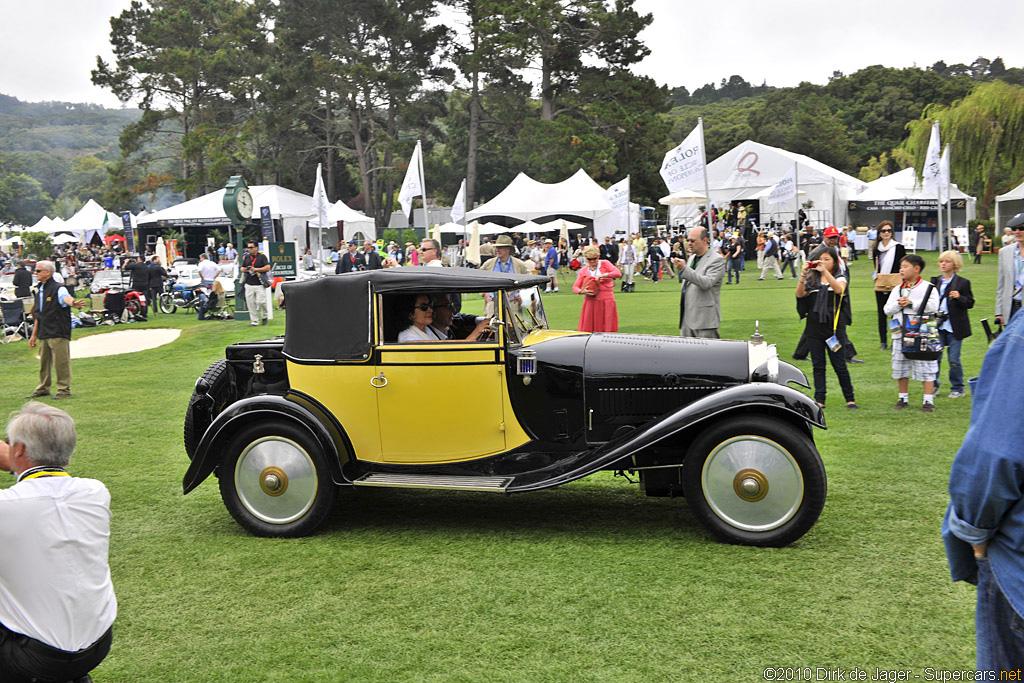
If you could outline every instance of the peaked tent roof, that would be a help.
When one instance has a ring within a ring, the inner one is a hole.
[[[490,201],[468,212],[467,220],[496,215],[514,217],[525,221],[552,215],[574,215],[595,219],[611,212],[611,207],[604,195],[605,191],[580,168],[572,177],[558,183],[548,184],[534,180],[522,172],[500,193]]]
[[[867,185],[866,189],[855,197],[856,200],[865,201],[880,201],[902,199],[935,199],[934,195],[926,193],[918,182],[915,169],[910,167],[893,174],[881,177]],[[954,199],[975,199],[965,193],[954,184],[949,195]]]
[[[1024,199],[1024,183],[1022,183],[1005,194],[999,195],[995,198],[997,202],[1004,201],[1008,201]]]
[[[277,185],[255,185],[248,188],[253,200],[256,212],[263,206],[269,206],[273,218],[291,217],[312,218],[312,197]],[[225,224],[230,223],[223,209],[223,198],[225,190],[222,188],[213,192],[150,214],[139,220],[139,225],[151,225],[163,221],[173,222],[177,220],[192,219],[223,219]]]
[[[52,223],[52,219],[44,215],[32,226],[27,230],[37,232],[47,232]]]
[[[749,189],[749,192],[735,192],[738,198],[748,198],[760,190],[773,185],[783,178],[796,162],[798,171],[798,182],[799,186],[837,183],[837,187],[857,192],[863,190],[866,185],[860,180],[805,155],[747,140],[710,162],[707,167],[710,190],[735,190]],[[701,193],[704,189],[704,179],[699,174],[687,187]]]
[[[85,237],[89,232],[104,230],[104,222],[109,223],[106,230],[115,229],[121,227],[121,219],[115,214],[110,214],[94,200],[90,198],[82,208],[73,216],[65,222],[61,229],[63,231],[70,231],[78,237]]]
[[[374,228],[375,223],[374,219],[347,206],[343,201],[339,200],[335,204],[331,205],[327,213],[328,220],[335,222],[340,220],[345,222],[346,226],[358,224],[367,224],[371,229]]]

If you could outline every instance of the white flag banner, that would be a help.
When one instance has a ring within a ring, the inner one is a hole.
[[[703,172],[703,137],[702,122],[700,122],[680,145],[668,152],[664,157],[660,172],[669,191],[673,192],[683,189]]]
[[[939,191],[940,203],[945,205],[949,200],[950,182],[950,171],[949,146],[947,143],[940,158],[940,168]]]
[[[407,218],[411,218],[411,207],[413,198],[422,195],[422,188],[420,182],[420,166],[422,162],[422,156],[420,143],[418,142],[409,164],[405,178],[398,197],[400,203],[404,214]]]
[[[796,180],[795,174],[796,170],[794,165],[781,180],[772,187],[767,197],[767,204],[779,204],[795,198],[797,193]]]
[[[318,164],[316,181],[311,209],[312,213],[316,216],[317,223],[317,227],[324,228],[329,226],[327,215],[330,205],[325,189],[322,174],[322,164]]]
[[[450,218],[451,222],[457,223],[465,218],[465,204],[466,182],[464,178],[452,206]]]
[[[627,177],[608,188],[605,192],[605,197],[616,214],[624,214],[628,213],[630,194],[630,190],[629,175]]]
[[[934,121],[924,164],[922,175],[924,191],[934,196],[937,192],[940,184],[941,166],[941,160],[940,156],[941,148],[940,140],[939,123]]]

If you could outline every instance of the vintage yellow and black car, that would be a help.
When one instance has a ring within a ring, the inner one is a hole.
[[[824,428],[823,413],[816,403],[787,384],[808,385],[803,372],[779,360],[775,348],[755,334],[749,342],[628,334],[592,334],[548,329],[540,288],[548,278],[456,268],[408,267],[346,274],[283,285],[288,315],[284,337],[234,345],[198,379],[185,418],[185,447],[192,462],[182,482],[186,495],[215,472],[227,511],[249,532],[267,537],[311,534],[329,515],[339,494],[353,486],[445,489],[512,494],[556,487],[605,469],[635,476],[648,496],[684,496],[697,519],[723,541],[756,546],[785,546],[801,536],[815,524],[826,499],[826,474],[813,440],[813,426]],[[398,344],[395,314],[411,300],[477,301],[486,292],[497,302],[491,326],[473,338]],[[445,421],[453,439],[420,439],[406,424],[418,418]]]

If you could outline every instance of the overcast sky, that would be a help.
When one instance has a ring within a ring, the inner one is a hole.
[[[763,0],[636,0],[637,9],[655,15],[652,25],[641,35],[653,53],[634,70],[671,87],[685,85],[691,92],[702,85],[738,74],[754,85],[792,86],[804,80],[823,84],[836,69],[848,74],[872,64],[900,67],[916,65],[926,67],[938,61],[971,63],[977,56],[1002,57],[1007,66],[1024,66],[1024,0],[984,0],[978,4],[949,0],[860,0],[854,3],[831,0],[790,0],[771,2]],[[131,0],[0,0],[0,47],[3,51],[0,92],[27,101],[58,100],[119,106],[118,100],[108,91],[91,86],[90,75],[99,54],[109,61],[109,18],[127,8]]]

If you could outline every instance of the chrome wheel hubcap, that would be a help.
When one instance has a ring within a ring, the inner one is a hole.
[[[269,436],[257,440],[249,444],[240,455],[237,461],[234,474],[235,489],[242,504],[254,517],[271,524],[286,524],[302,517],[312,506],[317,494],[318,480],[315,465],[306,451],[292,440],[277,436]]]
[[[795,459],[785,448],[776,442],[760,436],[745,435],[731,438],[715,447],[705,461],[701,476],[702,490],[709,505],[716,515],[732,526],[747,531],[768,531],[784,524],[794,516],[802,501],[804,489],[803,476]]]

